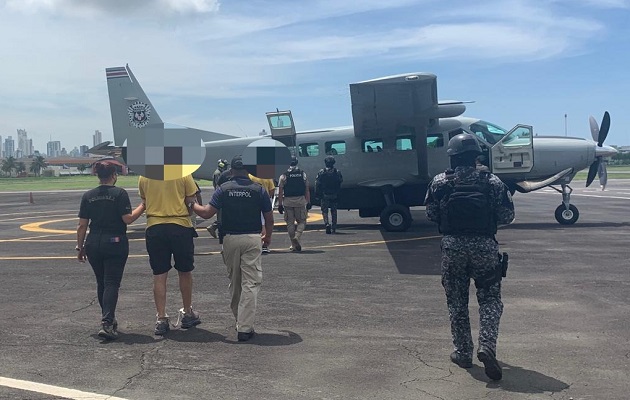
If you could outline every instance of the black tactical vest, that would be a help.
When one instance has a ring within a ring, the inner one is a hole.
[[[319,179],[322,189],[322,193],[325,195],[335,195],[339,192],[341,183],[338,171],[334,168],[329,169],[325,169],[321,170],[319,175]]]
[[[445,207],[440,208],[440,232],[445,235],[493,236],[497,230],[494,208],[490,194],[492,187],[489,181],[489,173],[479,173],[479,179],[474,184],[465,184],[457,181],[452,171],[447,171],[446,176],[447,181],[445,198]]]
[[[221,185],[222,192],[221,197],[221,232],[224,234],[237,234],[260,233],[262,229],[261,216],[262,186],[250,181],[248,185],[241,185],[236,181],[232,180]]]
[[[285,174],[286,180],[284,186],[284,197],[296,197],[305,195],[306,187],[303,171],[297,168],[293,170],[288,170]]]

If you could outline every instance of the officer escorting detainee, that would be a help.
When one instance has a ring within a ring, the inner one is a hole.
[[[273,217],[270,197],[265,189],[260,185],[251,181],[243,164],[241,156],[235,156],[231,162],[232,179],[220,185],[213,195],[209,205],[201,206],[193,202],[188,205],[196,214],[206,219],[211,218],[221,209],[221,224],[220,233],[223,244],[222,256],[230,279],[231,308],[236,320],[238,341],[247,341],[254,336],[254,320],[257,303],[257,296],[262,280],[261,254],[262,246],[269,246],[273,229]],[[261,242],[261,212],[263,214],[266,230]]]
[[[500,179],[491,173],[477,170],[475,160],[482,150],[473,135],[460,133],[449,141],[447,153],[451,159],[451,169],[434,177],[428,189],[425,202],[427,217],[438,224],[443,237],[441,244],[442,252],[442,284],[445,290],[449,312],[453,342],[455,349],[450,358],[452,362],[463,368],[472,368],[473,345],[468,308],[470,278],[475,280],[480,318],[478,358],[484,365],[486,375],[493,380],[501,380],[502,370],[496,358],[496,346],[500,319],[503,309],[501,298],[501,279],[507,267],[507,256],[505,252],[501,263],[495,236],[498,224],[510,224],[514,218],[514,208],[510,192]]]

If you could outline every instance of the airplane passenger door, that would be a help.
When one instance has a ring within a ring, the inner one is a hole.
[[[491,148],[491,166],[493,174],[519,173],[530,172],[533,167],[533,127],[525,125],[516,125],[513,129],[508,132],[502,139]]]

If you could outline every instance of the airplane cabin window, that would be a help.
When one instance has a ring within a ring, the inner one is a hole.
[[[273,116],[269,118],[270,123],[273,128],[288,128],[292,126],[290,117],[287,115],[280,115],[278,116]]]
[[[438,133],[440,134],[427,134],[427,148],[435,148],[444,147],[444,138],[442,133]]]
[[[318,156],[319,154],[319,144],[317,143],[303,143],[298,145],[298,155],[301,157],[307,157]]]
[[[325,150],[327,155],[332,155],[345,154],[346,152],[346,145],[345,141],[331,141],[329,142],[325,142]]]
[[[362,151],[365,152],[382,152],[383,147],[383,143],[382,139],[378,138],[380,139],[371,139],[363,140],[362,143]]]
[[[414,143],[414,139],[416,139],[412,136],[411,135],[407,136],[400,136],[396,138],[395,147],[397,151],[403,151],[412,150],[415,148]]]

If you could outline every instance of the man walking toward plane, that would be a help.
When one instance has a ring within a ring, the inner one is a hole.
[[[284,215],[291,244],[290,250],[299,252],[302,248],[300,240],[303,232],[305,228],[310,204],[310,194],[309,185],[306,174],[297,167],[298,159],[294,156],[292,156],[289,169],[279,177],[278,209],[279,213]]]
[[[316,178],[315,187],[315,194],[320,200],[321,210],[325,226],[325,230],[327,234],[332,234],[336,233],[337,223],[337,206],[338,194],[340,190],[343,179],[341,172],[337,170],[334,166],[336,159],[332,156],[327,156],[324,161],[325,163],[325,168],[320,170]],[[331,221],[329,221],[328,211],[330,210]]]
[[[146,206],[147,223],[146,234],[146,246],[153,275],[153,285],[155,305],[157,310],[157,318],[154,334],[159,335],[165,335],[170,329],[170,321],[166,312],[167,280],[169,270],[174,267],[178,272],[180,292],[182,297],[183,307],[180,311],[181,327],[185,329],[192,327],[201,323],[199,316],[192,308],[192,292],[193,284],[192,271],[194,267],[194,247],[193,238],[196,233],[192,226],[191,219],[186,204],[196,201],[197,187],[191,175],[171,180],[155,180],[140,176],[139,181],[139,194]],[[171,266],[171,257],[175,262]]]
[[[476,159],[482,150],[472,134],[460,134],[449,140],[447,152],[451,159],[452,168],[434,177],[428,189],[425,202],[427,215],[430,220],[437,223],[442,234],[442,284],[445,290],[455,351],[450,356],[452,362],[463,368],[472,368],[473,343],[470,326],[468,305],[470,278],[475,280],[480,317],[478,359],[484,364],[486,376],[495,381],[502,379],[502,370],[496,358],[496,346],[500,319],[503,309],[501,298],[501,280],[504,270],[498,256],[498,244],[495,238],[498,224],[510,224],[514,218],[514,208],[509,190],[495,175],[476,169]]]
[[[231,160],[232,179],[218,187],[213,195],[209,205],[201,206],[191,202],[188,206],[198,215],[206,219],[211,217],[221,210],[221,236],[223,240],[222,256],[230,279],[231,308],[236,320],[236,324],[238,341],[249,341],[254,335],[254,320],[257,303],[257,295],[262,281],[261,248],[270,244],[273,227],[273,217],[270,198],[266,190],[260,185],[251,181],[239,155]],[[265,234],[261,239],[262,224],[261,219],[261,212],[264,218]]]

